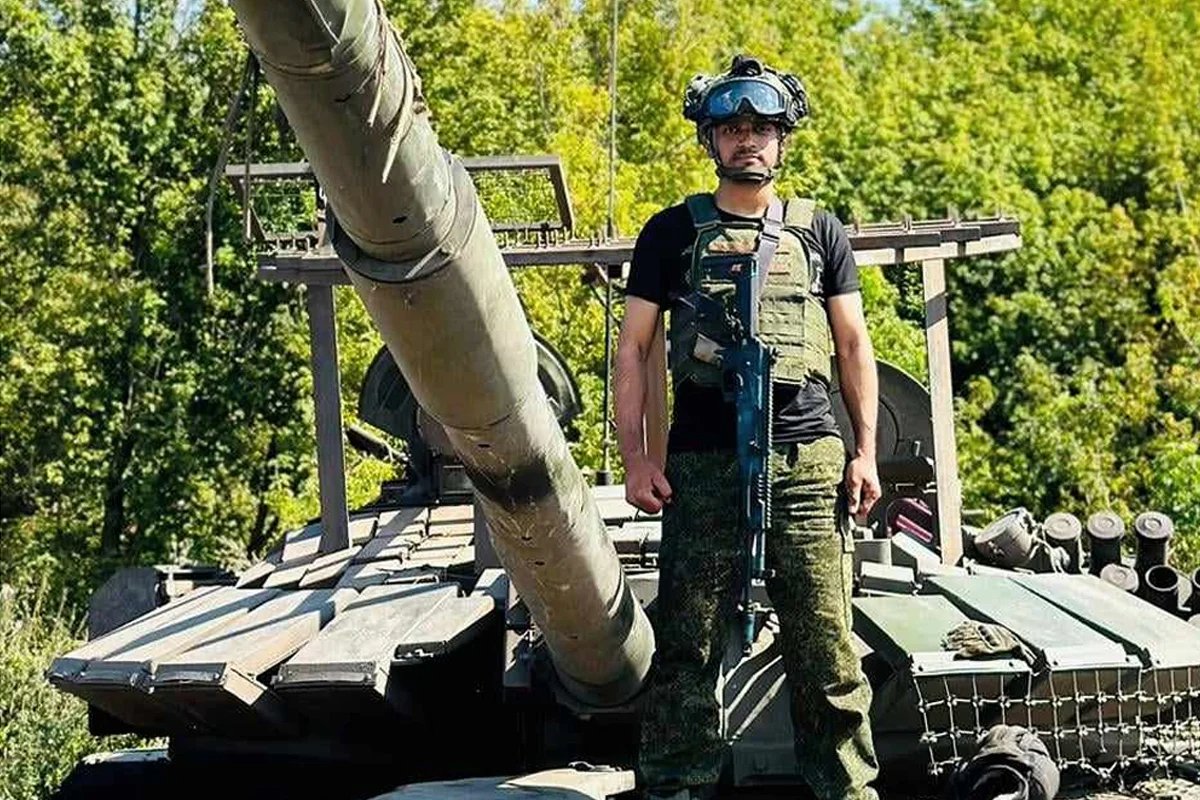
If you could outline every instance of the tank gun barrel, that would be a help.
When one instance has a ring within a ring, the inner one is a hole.
[[[333,213],[332,240],[352,282],[420,404],[443,428],[472,480],[500,560],[542,632],[561,681],[579,700],[599,705],[617,704],[634,695],[644,679],[653,651],[653,636],[646,616],[632,594],[584,478],[575,464],[537,380],[534,342],[509,275],[472,184],[460,162],[441,149],[429,121],[418,76],[376,0],[233,0],[232,5],[248,40],[326,194]]]

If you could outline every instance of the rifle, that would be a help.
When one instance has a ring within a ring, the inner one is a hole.
[[[761,252],[720,257],[710,261],[710,274],[718,280],[731,282],[735,288],[736,317],[728,320],[731,338],[720,351],[720,360],[724,372],[726,396],[733,400],[736,411],[737,450],[740,480],[740,518],[746,541],[745,567],[741,617],[744,653],[749,653],[755,640],[756,617],[751,598],[753,580],[766,578],[765,553],[766,534],[770,524],[771,497],[770,462],[773,411],[771,373],[777,353],[758,338],[758,308],[759,292],[767,265],[760,261]]]

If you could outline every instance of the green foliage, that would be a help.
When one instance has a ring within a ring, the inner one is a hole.
[[[1041,515],[1060,508],[1084,514],[1108,507],[1129,517],[1153,507],[1174,516],[1182,533],[1180,566],[1190,566],[1195,554],[1196,465],[1198,301],[1195,193],[1198,54],[1194,8],[1181,1],[1154,6],[1008,0],[1003,2],[912,4],[900,26],[875,24],[856,43],[855,68],[875,123],[856,143],[869,158],[847,153],[870,214],[937,214],[945,205],[985,209],[1001,204],[1020,214],[1025,244],[1021,252],[1003,260],[966,262],[951,269],[951,313],[960,404],[960,456],[968,504],[993,510],[1022,503]]]
[[[311,470],[311,438],[303,418],[305,337],[294,297],[255,281],[248,253],[236,245],[239,216],[226,196],[218,206],[217,293],[203,294],[203,206],[224,107],[239,75],[243,52],[229,10],[212,2],[184,30],[176,29],[174,3],[139,2],[133,17],[122,3],[31,3],[3,0],[0,9],[0,203],[0,369],[0,580],[26,586],[47,573],[77,601],[115,563],[191,560],[233,562],[263,548],[285,521],[262,499],[274,490],[295,493]],[[262,149],[281,150],[268,131]]]
[[[46,606],[47,594],[44,585],[23,600],[18,600],[11,591],[0,595],[0,800],[26,800],[49,796],[80,758],[101,748],[128,747],[139,743],[130,736],[101,742],[87,732],[86,707],[82,701],[53,689],[44,679],[44,672],[51,659],[77,646],[79,641],[73,615],[61,602],[56,606]]]
[[[974,215],[1005,208],[1022,219],[1025,248],[1011,257],[955,263],[949,273],[961,463],[967,503],[994,512],[1023,503],[1042,516],[1060,508],[1083,514],[1110,507],[1129,517],[1152,507],[1179,521],[1181,565],[1191,564],[1200,498],[1195,481],[1200,387],[1200,227],[1194,207],[1199,94],[1197,16],[1185,0],[1150,6],[1116,2],[1099,9],[1084,0],[951,0],[910,4],[895,18],[870,15],[857,4],[654,2],[621,2],[616,226],[631,233],[656,209],[712,184],[711,167],[678,110],[681,89],[694,73],[716,71],[739,49],[803,75],[814,101],[814,118],[789,143],[783,190],[812,195],[845,218],[941,217],[950,207]],[[566,159],[577,213],[585,228],[600,228],[606,207],[607,2],[543,3],[517,6],[393,5],[425,76],[444,141],[465,153],[550,149]],[[595,423],[601,383],[602,313],[571,270],[518,277],[526,307],[537,328],[570,351]],[[923,378],[920,275],[911,269],[863,270],[864,298],[879,354]],[[586,425],[576,456],[595,468],[599,438]]]
[[[1199,408],[1200,220],[1193,209],[1197,94],[1195,18],[1183,1],[1148,9],[1122,2],[1099,11],[1083,0],[914,3],[893,19],[852,3],[722,5],[709,0],[621,3],[616,226],[630,234],[658,207],[712,184],[711,167],[678,110],[680,89],[695,72],[719,70],[733,52],[745,49],[804,76],[814,101],[814,118],[789,144],[783,190],[812,195],[845,218],[878,219],[1008,207],[1022,218],[1026,247],[1014,257],[967,262],[950,270],[963,471],[969,504],[993,509],[1024,502],[1037,510],[1163,507],[1189,526],[1196,504],[1191,479]],[[212,2],[180,26],[172,3],[139,2],[135,19],[121,3],[0,1],[4,116],[0,117],[0,351],[6,374],[0,385],[0,572],[13,583],[48,570],[79,595],[113,563],[189,558],[232,561],[260,551],[284,528],[316,513],[306,336],[298,292],[256,283],[231,196],[218,198],[217,292],[206,299],[200,274],[200,213],[223,108],[238,79],[242,50],[228,9]],[[387,4],[419,69],[444,143],[460,154],[551,151],[564,156],[581,229],[603,228],[607,204],[607,2],[478,5],[468,0],[428,4],[399,0]],[[575,453],[589,469],[600,466],[603,310],[579,269],[522,273],[516,279],[534,327],[567,353],[588,407]],[[867,270],[862,275],[871,328],[879,354],[923,377],[919,277],[914,269]],[[353,295],[339,291],[344,396],[350,401],[380,341]],[[493,217],[535,220],[549,215],[546,185],[517,176],[489,178],[480,190]],[[294,145],[272,120],[270,91],[258,99],[256,158],[293,157]],[[350,455],[354,499],[367,499],[387,465]],[[305,210],[264,194],[258,212],[284,222]]]

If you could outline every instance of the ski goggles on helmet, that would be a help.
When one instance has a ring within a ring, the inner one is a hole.
[[[782,90],[763,80],[754,78],[743,78],[725,81],[710,90],[704,99],[698,117],[716,122],[721,122],[740,115],[753,114],[765,117],[777,117],[786,118],[788,114],[788,100]]]

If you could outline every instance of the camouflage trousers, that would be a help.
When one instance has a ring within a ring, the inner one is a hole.
[[[829,436],[807,445],[776,445],[772,460],[772,519],[767,541],[768,592],[781,624],[778,642],[791,687],[791,711],[799,770],[819,800],[874,800],[878,796],[869,785],[878,772],[868,721],[871,693],[850,640],[851,543],[839,496],[845,458],[841,440]],[[725,453],[672,453],[666,473],[675,495],[665,511],[660,556],[660,583],[654,618],[657,647],[652,677],[643,708],[640,768],[646,786],[665,788],[716,784],[721,770],[723,749],[716,685],[740,595],[744,565],[744,539],[739,530],[737,494],[739,482],[736,456]]]

